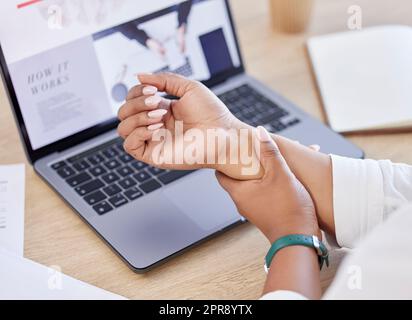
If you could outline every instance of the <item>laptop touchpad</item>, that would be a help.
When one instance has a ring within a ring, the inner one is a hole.
[[[167,198],[171,200],[178,208],[203,230],[209,231],[221,228],[240,220],[240,217],[234,204],[226,192],[220,187],[212,170],[202,170],[187,176],[187,177],[172,184],[163,191]]]

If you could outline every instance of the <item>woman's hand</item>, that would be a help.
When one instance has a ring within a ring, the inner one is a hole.
[[[258,127],[258,139],[260,142],[260,160],[264,171],[264,175],[260,180],[240,181],[232,179],[221,173],[217,172],[217,178],[222,186],[231,196],[241,214],[262,231],[267,238],[272,243],[283,236],[291,234],[301,234],[321,236],[319,228],[314,204],[308,192],[291,171],[273,139],[263,127]]]
[[[261,230],[268,240],[272,243],[284,236],[292,234],[300,234],[321,236],[317,220],[315,206],[308,192],[291,171],[273,139],[263,127],[258,127],[258,133],[260,152],[260,158],[264,171],[264,175],[260,180],[242,181],[237,181],[217,172],[218,180],[224,189],[229,193],[236,204],[240,213]],[[297,292],[311,299],[319,299],[321,295],[320,274],[317,254],[314,249],[301,246],[291,246],[282,249],[275,256],[272,261],[264,289],[264,293],[280,290],[288,290]]]
[[[234,117],[228,109],[209,89],[199,82],[190,80],[174,74],[164,74],[154,75],[146,74],[138,76],[142,84],[132,88],[128,95],[126,102],[120,109],[118,115],[121,122],[118,128],[119,135],[125,139],[124,146],[126,151],[137,159],[158,167],[169,169],[191,170],[201,168],[211,168],[222,171],[229,176],[242,179],[241,168],[238,164],[219,163],[218,157],[223,153],[231,152],[226,144],[219,147],[218,143],[210,148],[211,142],[207,140],[207,129],[213,129],[223,136],[230,131],[244,129],[251,132],[252,129]],[[185,148],[193,147],[193,143],[189,143],[180,136],[175,135],[176,126],[179,121],[182,126],[183,135],[191,129],[196,129],[206,140],[197,141],[200,149],[204,152],[202,163],[188,163],[182,155],[186,154]],[[173,163],[155,163],[153,157],[157,146],[163,142],[162,148],[175,160],[177,159],[175,145],[183,144],[180,157],[184,162],[173,161]],[[152,140],[154,132],[163,127],[171,134],[171,139],[161,142]],[[169,100],[155,94],[159,91],[178,97],[178,100]]]

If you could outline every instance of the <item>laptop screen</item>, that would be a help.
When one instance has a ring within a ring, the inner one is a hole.
[[[147,1],[125,0],[8,0],[0,2],[0,43],[32,150],[37,150],[87,129],[114,119],[130,88],[137,84],[136,74],[142,72],[175,72],[196,80],[207,80],[241,65],[228,11],[224,0],[199,0],[183,1],[159,0]]]

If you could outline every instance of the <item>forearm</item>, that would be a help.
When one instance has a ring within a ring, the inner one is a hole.
[[[275,256],[272,261],[264,289],[264,294],[280,290],[285,290],[299,293],[310,299],[318,299],[321,297],[320,276],[318,258],[315,251],[313,249],[300,246],[292,246],[280,250]]]
[[[318,216],[318,221],[321,228],[325,231],[334,236],[335,234],[335,226],[333,212],[333,192],[332,169],[332,163],[329,155],[318,152],[316,152],[309,148],[286,138],[273,134],[273,138],[277,144],[282,154],[292,171],[309,192],[315,204]],[[246,165],[239,161],[238,164],[219,164],[214,168],[229,176],[241,180],[260,179],[264,173],[261,167],[254,174],[244,175],[244,169],[251,168],[250,164]],[[259,162],[258,158],[253,148],[254,142],[254,133],[255,129],[243,123],[239,122],[232,125],[240,131],[246,129],[250,131],[247,149],[245,146],[240,146],[240,153],[248,153],[245,157],[250,159],[251,154],[254,158],[251,163]],[[226,152],[228,160],[230,151],[227,148]]]
[[[278,145],[281,152],[292,171],[309,192],[315,204],[319,223],[321,229],[334,236],[335,234],[335,226],[333,210],[333,187],[332,164],[330,156],[313,150],[283,137],[276,135],[272,135]]]

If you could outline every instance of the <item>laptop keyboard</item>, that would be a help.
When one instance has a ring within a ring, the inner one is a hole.
[[[299,119],[291,115],[285,110],[263,95],[258,92],[249,85],[246,84],[220,95],[219,97],[236,117],[252,126],[264,126],[271,132],[276,133],[301,123]]]
[[[193,172],[194,171],[172,171],[155,168],[136,160],[125,152],[123,148],[123,140],[118,138],[92,149],[54,164],[51,166],[57,173],[78,195],[100,215],[107,213],[158,189],[176,180]]]
[[[51,167],[78,195],[100,215],[105,214],[177,180],[193,172],[194,171],[174,171],[158,169],[136,160],[125,152],[123,148],[123,141],[120,137],[62,161],[54,163]],[[272,132],[278,132],[299,123],[298,119],[290,117],[289,113],[247,85],[243,85],[219,96],[219,97],[239,119],[253,126],[263,125]]]
[[[187,57],[186,59],[186,63],[181,66],[177,68],[172,70],[169,66],[164,67],[154,73],[162,73],[167,72],[174,73],[187,77],[189,77],[193,75],[193,71],[192,66],[189,59]]]

